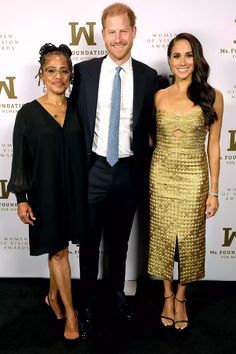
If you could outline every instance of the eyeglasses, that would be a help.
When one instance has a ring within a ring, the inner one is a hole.
[[[59,69],[59,70],[55,68],[46,68],[45,71],[50,76],[54,76],[52,77],[56,76],[57,72],[58,73],[62,76],[65,77],[69,75],[71,74],[69,73],[71,73],[69,69],[63,68]]]

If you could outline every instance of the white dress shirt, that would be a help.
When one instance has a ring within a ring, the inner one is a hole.
[[[107,156],[107,151],[108,135],[110,114],[113,83],[117,65],[108,55],[102,62],[99,84],[97,107],[92,151],[101,156]],[[121,105],[119,131],[119,158],[127,157],[133,155],[133,151],[131,150],[133,135],[133,78],[132,59],[130,58],[126,63],[121,66],[122,70],[120,71],[121,83]]]

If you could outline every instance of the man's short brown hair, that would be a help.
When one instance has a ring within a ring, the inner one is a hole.
[[[108,16],[112,16],[119,15],[127,14],[130,22],[130,26],[133,27],[135,26],[136,18],[136,16],[131,8],[125,4],[121,3],[114,3],[105,8],[102,14],[102,18],[101,18],[103,30],[105,27],[106,19]]]

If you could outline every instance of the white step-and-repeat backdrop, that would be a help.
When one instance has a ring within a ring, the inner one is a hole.
[[[38,55],[39,48],[48,41],[57,45],[64,43],[69,45],[73,53],[73,63],[106,54],[101,34],[101,25],[100,18],[102,10],[112,2],[103,0],[88,0],[84,1],[68,0],[64,2],[56,1],[0,0],[0,277],[48,277],[46,256],[29,257],[27,226],[23,225],[17,217],[15,196],[7,192],[7,183],[9,178],[12,154],[12,133],[15,117],[18,110],[24,103],[42,95],[42,87],[37,87]],[[223,92],[225,103],[225,107],[221,143],[220,208],[216,217],[207,222],[206,279],[219,280],[236,280],[236,0],[218,0],[214,3],[203,0],[182,0],[181,2],[156,0],[128,0],[125,2],[133,8],[137,16],[137,34],[132,52],[133,57],[148,64],[157,70],[160,75],[169,77],[170,73],[167,63],[166,50],[169,42],[178,32],[190,32],[198,37],[203,45],[205,56],[211,67],[210,83]],[[142,263],[142,243],[137,241],[139,228],[136,217],[132,232],[127,263],[127,280],[135,279]],[[79,277],[78,260],[78,249],[71,245],[70,252],[73,278]]]

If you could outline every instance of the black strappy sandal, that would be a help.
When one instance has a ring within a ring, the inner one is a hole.
[[[187,325],[183,328],[176,328],[176,326],[175,326],[174,326],[177,331],[181,331],[187,328],[188,326],[188,320],[177,320],[179,321],[174,321],[174,324],[176,325],[178,323],[186,323]],[[179,300],[179,299],[175,297],[175,300],[181,303],[185,303],[184,304],[188,301],[184,298],[183,300]]]
[[[161,321],[164,326],[168,328],[168,327],[172,327],[173,326],[175,322],[174,323],[174,319],[164,315],[161,315]],[[172,298],[175,299],[175,297],[173,293],[170,296],[164,297],[164,302],[168,299]],[[169,324],[165,324],[162,320],[162,319],[171,321],[173,323]]]

